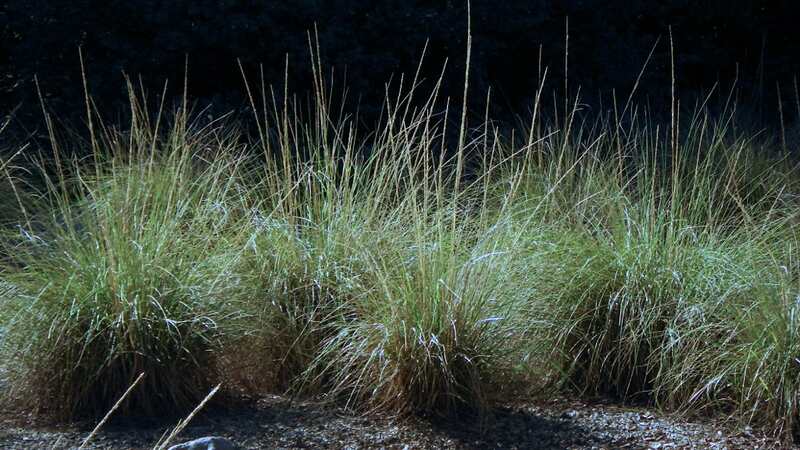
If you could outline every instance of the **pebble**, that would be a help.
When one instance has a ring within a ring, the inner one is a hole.
[[[170,447],[168,450],[236,450],[237,446],[227,439],[215,436],[211,436],[207,437],[204,437]]]
[[[667,416],[652,409],[602,403],[589,403],[565,399],[560,402],[524,403],[498,407],[482,433],[481,427],[462,421],[440,421],[433,418],[403,420],[390,417],[353,415],[341,410],[301,401],[293,403],[279,399],[268,399],[242,409],[212,412],[207,419],[197,419],[182,432],[185,439],[208,437],[171,447],[177,450],[199,450],[319,448],[349,448],[354,450],[366,448],[429,448],[452,450],[463,448],[528,449],[554,450],[567,448],[575,450],[630,448],[695,449],[783,448],[780,442],[763,434],[763,430],[750,428],[722,428],[723,422],[711,420],[693,422]],[[85,432],[67,428],[57,429],[13,426],[10,418],[4,419],[0,410],[0,450],[27,450],[36,448],[60,448],[80,444],[86,436]],[[107,450],[123,448],[150,448],[163,433],[163,428],[109,427],[101,431],[89,448]],[[227,436],[226,445],[209,440],[218,435]]]

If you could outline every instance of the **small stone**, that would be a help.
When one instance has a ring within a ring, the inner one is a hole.
[[[180,444],[171,447],[167,450],[236,450],[237,446],[227,439],[215,436],[209,436],[200,438]]]
[[[565,419],[573,419],[577,417],[578,413],[577,411],[573,410],[568,410],[570,411],[566,411],[561,414],[561,417]]]

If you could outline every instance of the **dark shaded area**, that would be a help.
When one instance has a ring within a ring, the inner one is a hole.
[[[211,435],[224,436],[245,449],[292,449],[309,448],[330,449],[353,448],[398,448],[466,449],[508,448],[525,449],[560,449],[567,448],[584,449],[623,443],[606,433],[589,430],[567,417],[542,416],[510,408],[501,408],[496,411],[493,419],[482,427],[473,422],[458,420],[445,423],[434,423],[421,419],[392,419],[384,417],[357,416],[340,409],[318,406],[308,403],[294,403],[278,397],[262,400],[240,407],[221,410],[206,409],[196,416],[173,444]],[[171,424],[149,420],[139,421],[116,421],[107,424],[88,448],[109,449],[125,448],[134,449],[151,449],[167,427],[171,429]],[[69,446],[79,442],[94,428],[94,424],[86,422],[71,432],[37,432],[12,429],[7,436],[0,435],[0,445],[7,449],[28,448],[32,445],[46,447],[53,444],[54,438],[62,438],[62,445]]]
[[[446,57],[449,61],[443,93],[455,99],[461,96],[466,46],[466,2],[450,0],[377,1],[337,0],[256,1],[252,0],[9,0],[0,5],[0,103],[5,114],[20,104],[16,121],[29,131],[41,122],[33,79],[37,75],[49,105],[63,118],[80,118],[83,108],[78,49],[81,45],[87,60],[90,89],[103,112],[123,111],[126,100],[124,72],[153,94],[159,92],[168,78],[171,94],[180,96],[186,55],[189,61],[189,95],[203,104],[213,103],[220,112],[245,106],[243,83],[236,61],[240,59],[255,82],[261,63],[267,83],[283,84],[285,58],[288,53],[290,90],[301,92],[311,87],[307,31],[317,29],[324,65],[349,86],[352,103],[360,103],[361,116],[368,122],[380,110],[386,81],[401,73],[413,74],[426,40],[430,40],[422,75],[429,80],[437,78]],[[543,67],[549,67],[550,88],[563,90],[566,22],[569,18],[569,90],[574,94],[581,85],[584,102],[596,108],[610,105],[613,92],[623,103],[652,47],[659,41],[640,87],[641,98],[655,108],[668,104],[670,92],[669,57],[669,27],[675,42],[678,89],[685,100],[717,83],[726,91],[736,78],[742,99],[753,104],[761,124],[777,120],[777,88],[782,90],[787,121],[795,117],[793,80],[800,67],[794,36],[798,7],[794,0],[685,0],[663,1],[592,0],[472,0],[473,49],[471,110],[481,116],[486,89],[492,86],[494,115],[503,119],[528,112]]]
[[[444,422],[410,418],[405,420],[371,416],[358,416],[337,408],[292,401],[282,397],[269,397],[224,410],[206,407],[179,436],[174,443],[211,435],[224,436],[245,449],[356,448],[497,449],[559,449],[636,448],[778,448],[778,441],[753,430],[743,432],[717,423],[695,423],[670,419],[645,409],[621,407],[608,404],[587,404],[554,400],[547,403],[499,407],[493,410],[492,416],[483,426],[461,419]],[[0,446],[5,449],[51,448],[58,441],[61,447],[77,446],[95,426],[92,421],[63,429],[6,422],[0,413]],[[112,419],[92,441],[89,449],[150,449],[174,422],[146,420],[126,421]]]

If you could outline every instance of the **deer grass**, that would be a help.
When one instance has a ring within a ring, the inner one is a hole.
[[[240,314],[236,305],[237,277],[231,270],[239,259],[236,233],[222,231],[233,224],[244,207],[234,155],[223,164],[212,162],[206,144],[215,144],[210,152],[234,154],[235,144],[212,130],[196,130],[177,119],[173,128],[161,139],[133,126],[128,136],[110,131],[96,144],[103,155],[94,164],[55,168],[58,178],[48,178],[48,188],[39,196],[50,208],[28,219],[2,240],[10,261],[4,265],[3,280],[16,288],[14,295],[4,301],[3,316],[7,333],[2,343],[5,359],[11,366],[12,396],[30,402],[31,406],[65,417],[101,413],[109,408],[141,371],[149,375],[124,401],[120,410],[147,413],[178,411],[202,398],[215,376],[213,364],[226,332],[223,325]]]
[[[768,141],[735,128],[735,116],[712,119],[702,108],[687,120],[673,117],[667,129],[626,105],[621,117],[592,116],[575,108],[564,116],[535,114],[521,145],[488,121],[471,128],[464,113],[456,124],[438,96],[439,81],[424,98],[417,78],[387,95],[381,122],[369,134],[360,134],[357,119],[337,112],[316,61],[312,103],[305,110],[284,91],[282,102],[263,84],[256,93],[246,81],[256,131],[248,136],[225,124],[191,121],[185,109],[149,118],[133,95],[132,121],[123,132],[90,120],[90,161],[65,158],[35,166],[45,183],[39,191],[24,183],[4,184],[3,204],[15,205],[16,215],[0,236],[3,257],[0,275],[0,348],[10,375],[11,396],[65,417],[106,412],[141,372],[148,374],[120,407],[120,413],[186,412],[221,381],[253,393],[284,392],[316,396],[357,410],[399,414],[454,415],[469,411],[483,417],[509,396],[551,389],[651,403],[673,411],[727,415],[789,436],[798,432],[798,357],[797,171],[788,157],[770,151]]]
[[[533,331],[532,348],[550,365],[556,384],[582,394],[610,396],[621,400],[652,402],[668,409],[695,413],[724,412],[742,420],[766,424],[782,433],[796,432],[797,413],[792,340],[795,290],[796,206],[797,173],[784,157],[767,155],[750,139],[733,137],[727,130],[699,125],[675,144],[648,134],[647,127],[631,130],[622,143],[607,129],[596,135],[584,134],[585,149],[573,152],[571,141],[546,142],[531,161],[518,186],[523,212],[532,211],[524,225],[533,230],[524,260],[534,288],[525,322],[542,324]]]

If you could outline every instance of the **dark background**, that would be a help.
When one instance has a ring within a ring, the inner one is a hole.
[[[386,81],[400,73],[413,74],[427,38],[430,42],[422,74],[429,80],[437,78],[445,58],[449,59],[444,92],[460,104],[466,48],[466,3],[454,0],[329,0],[258,1],[250,0],[8,0],[0,4],[0,114],[14,112],[14,128],[34,135],[42,126],[33,79],[37,75],[48,104],[63,120],[78,120],[83,110],[78,45],[84,49],[92,96],[109,116],[124,109],[126,98],[123,72],[142,83],[154,95],[168,78],[171,95],[181,95],[185,57],[189,62],[189,95],[201,105],[211,103],[219,111],[244,109],[244,88],[236,62],[239,58],[255,82],[261,63],[268,83],[283,84],[285,54],[289,56],[290,91],[302,93],[312,87],[307,31],[318,30],[324,66],[346,81],[353,106],[358,102],[365,124],[380,109]],[[603,97],[607,108],[613,91],[623,104],[653,45],[659,40],[636,99],[656,110],[670,104],[669,26],[674,38],[678,89],[684,106],[718,82],[722,92],[728,92],[736,78],[740,101],[750,107],[757,125],[768,126],[777,120],[777,86],[782,90],[786,121],[794,121],[797,114],[793,81],[800,68],[797,0],[752,1],[734,0],[627,1],[619,0],[472,0],[473,59],[471,75],[471,112],[482,116],[486,88],[493,87],[493,116],[506,120],[527,114],[539,79],[539,53],[541,48],[543,65],[549,67],[548,91],[563,90],[566,18],[569,22],[569,89],[574,95],[579,85],[588,109],[599,109]]]

